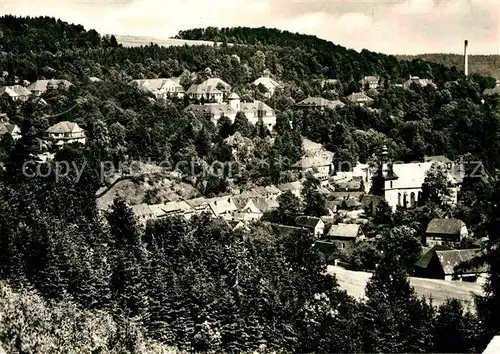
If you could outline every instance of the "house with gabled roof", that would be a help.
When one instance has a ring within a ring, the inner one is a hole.
[[[371,105],[374,101],[374,100],[363,92],[355,92],[348,96],[347,95],[347,100],[351,102],[360,106],[366,106]]]
[[[416,76],[410,76],[410,79],[404,82],[402,86],[405,89],[410,89],[412,85],[413,84],[422,87],[430,86],[434,88],[437,88],[436,83],[435,85],[431,79],[422,79]]]
[[[216,103],[200,104],[191,104],[183,110],[188,113],[199,114],[211,120],[216,124],[220,118],[225,117],[229,118],[233,123],[238,112],[244,113],[249,122],[255,126],[260,121],[268,130],[272,130],[276,122],[276,115],[274,110],[262,101],[255,100],[252,102],[241,102],[239,96],[234,92],[229,95],[227,103],[222,103],[222,96],[220,96],[220,102]]]
[[[315,236],[319,237],[323,235],[325,225],[321,218],[308,216],[298,216],[295,220],[295,224],[299,227],[301,227],[307,229],[312,232]]]
[[[49,80],[38,80],[33,83],[26,88],[36,96],[39,96],[48,90],[53,89],[67,89],[74,84],[64,79],[53,79]]]
[[[301,198],[302,184],[299,180],[294,182],[286,183],[278,185],[277,188],[283,193],[289,191],[294,195],[299,198]]]
[[[218,103],[222,103],[224,97],[223,92],[218,89],[214,86],[206,86],[199,84],[192,84],[186,92],[190,99],[197,100],[214,101]]]
[[[296,104],[297,107],[304,109],[312,109],[316,108],[322,110],[326,109],[330,109],[341,108],[345,106],[345,104],[339,100],[331,100],[325,99],[321,97],[309,97]]]
[[[333,169],[333,161],[334,153],[327,150],[320,144],[311,141],[303,137],[302,142],[305,154],[301,156],[300,160],[295,163],[292,167],[305,173],[310,172],[315,173],[319,173],[328,176],[330,175]]]
[[[133,80],[128,84],[142,91],[151,93],[158,99],[166,99],[172,97],[182,98],[184,96],[185,92],[184,88],[172,78],[161,78],[157,79],[147,79]]]
[[[479,255],[480,255],[480,249],[448,249],[442,246],[436,246],[423,254],[419,260],[415,263],[414,272],[414,276],[435,279],[472,281],[473,282],[485,277],[488,268],[484,266],[463,266]]]
[[[73,122],[66,121],[62,121],[48,128],[45,132],[43,139],[49,146],[56,147],[61,147],[67,144],[77,143],[85,145],[86,141],[86,136],[84,131],[77,123]]]
[[[228,220],[233,219],[233,213],[239,210],[233,201],[233,196],[226,196],[224,197],[219,197],[213,198],[209,200],[209,207],[215,217],[223,218]]]
[[[324,237],[323,242],[328,242],[336,246],[337,251],[344,254],[349,254],[356,242],[361,241],[365,238],[364,234],[360,225],[358,224],[353,224],[339,223],[335,225],[332,225]]]
[[[269,99],[274,93],[276,89],[283,86],[281,83],[269,77],[265,76],[259,78],[252,82],[253,85],[257,86],[262,85],[266,88],[267,92],[263,95]]]
[[[11,86],[6,86],[0,87],[0,95],[6,95],[10,97],[13,101],[22,101],[20,102],[26,101],[29,99],[32,93],[27,89],[24,87],[20,85],[13,85]]]
[[[425,242],[427,246],[431,247],[437,245],[452,244],[459,245],[463,239],[468,237],[468,232],[467,228],[465,224],[462,220],[457,219],[453,219],[433,218],[429,223],[426,229],[425,236]]]
[[[14,140],[18,140],[21,136],[21,130],[17,125],[8,123],[0,123],[0,138],[7,134],[11,136]]]
[[[359,82],[363,90],[367,88],[370,89],[377,89],[379,86],[379,82],[380,78],[377,76],[364,76]]]
[[[171,201],[173,202],[168,202],[160,204],[155,204],[150,206],[150,207],[154,213],[156,218],[161,218],[175,216],[182,216],[188,219],[194,214],[193,208],[185,201]]]
[[[253,199],[249,198],[243,198],[233,197],[233,203],[237,206],[238,210],[235,211],[233,215],[234,220],[243,220],[241,221],[257,220],[261,218],[263,214],[262,210],[256,206]]]

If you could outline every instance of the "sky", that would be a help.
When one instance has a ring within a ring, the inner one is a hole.
[[[103,34],[114,34],[168,38],[177,34],[179,30],[211,26],[222,27],[238,26],[259,27],[264,26],[313,35],[356,50],[366,49],[391,54],[463,53],[463,41],[469,40],[469,54],[500,54],[500,0],[281,0],[79,0],[0,0],[0,13],[28,16],[46,15],[56,17],[68,22],[81,24],[88,29],[92,28]]]

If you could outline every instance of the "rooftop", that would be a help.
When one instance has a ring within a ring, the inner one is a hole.
[[[360,232],[360,225],[356,224],[348,224],[340,223],[336,225],[332,225],[327,234],[328,236],[332,237],[353,238],[357,238]]]

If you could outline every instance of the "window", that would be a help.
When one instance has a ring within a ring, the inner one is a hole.
[[[410,207],[414,207],[415,205],[415,193],[413,192],[411,192],[410,197]]]
[[[407,198],[408,197],[407,193],[404,193],[403,200],[403,207],[406,208],[408,203]]]
[[[401,193],[398,193],[398,204],[396,205],[401,206]]]
[[[393,181],[390,181],[390,187],[392,190],[393,186]]]

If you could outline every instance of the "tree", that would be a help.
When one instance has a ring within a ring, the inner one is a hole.
[[[308,176],[304,182],[302,188],[302,192],[304,203],[304,214],[308,216],[315,216],[320,217],[328,214],[328,210],[326,207],[326,200],[323,194],[318,191],[319,181],[312,176]]]
[[[273,212],[270,218],[273,222],[286,225],[295,225],[295,220],[297,216],[301,214],[301,208],[300,199],[294,195],[289,191],[287,191],[278,196],[277,201],[279,205],[277,209],[273,211]]]
[[[250,137],[252,132],[252,127],[244,113],[240,111],[236,115],[234,122],[232,126],[232,131],[234,135],[235,132],[239,132],[242,136],[246,137]]]
[[[363,314],[362,328],[366,329],[363,333],[364,352],[415,352],[419,351],[428,352],[432,349],[432,343],[425,342],[432,333],[432,327],[429,329],[433,315],[432,307],[426,306],[425,302],[417,298],[413,289],[410,285],[401,259],[394,249],[387,247],[383,253],[383,257],[366,287],[366,292],[367,299],[362,308]]]
[[[219,136],[223,139],[224,139],[232,135],[232,123],[229,117],[225,116],[223,116],[218,120],[217,124],[217,128],[219,133]]]
[[[111,211],[107,217],[110,228],[110,232],[113,244],[113,264],[111,284],[111,289],[117,303],[121,309],[133,316],[143,314],[147,307],[147,288],[145,282],[145,269],[147,265],[147,256],[146,251],[142,242],[142,235],[134,215],[130,207],[128,207],[123,199],[115,199]]]
[[[474,315],[465,310],[461,302],[455,299],[450,299],[438,307],[435,322],[434,336],[433,340],[434,344],[434,351],[441,353],[461,353],[480,352],[478,339],[480,332],[479,323]]]
[[[483,245],[482,255],[470,262],[469,266],[477,266],[486,265],[488,268],[488,273],[484,288],[485,295],[477,298],[477,311],[481,326],[482,341],[481,345],[484,349],[492,338],[500,333],[500,324],[497,319],[498,313],[500,313],[500,220],[500,182],[497,181],[490,201],[491,209],[487,226],[487,233],[488,239]]]
[[[112,48],[117,48],[119,46],[116,38],[114,35],[111,35],[110,40],[110,44]]]
[[[451,195],[450,184],[445,166],[434,163],[431,167],[426,173],[426,176],[422,185],[422,193],[419,202],[421,206],[427,203],[431,203],[439,207],[444,208],[448,200],[447,200]]]

